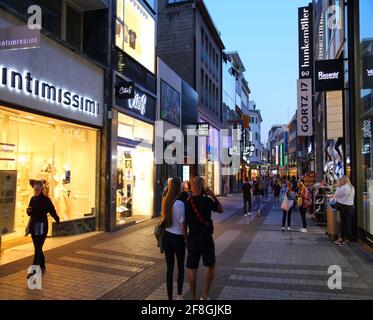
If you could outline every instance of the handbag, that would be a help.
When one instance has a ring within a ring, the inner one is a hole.
[[[303,200],[301,196],[297,197],[297,205],[300,209],[301,208],[303,204]]]
[[[164,251],[164,236],[166,227],[165,226],[164,220],[160,219],[160,220],[155,226],[154,230],[154,234],[156,238],[159,249],[160,247],[160,252],[163,253]]]

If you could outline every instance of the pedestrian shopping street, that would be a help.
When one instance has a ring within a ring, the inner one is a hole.
[[[373,255],[359,244],[341,247],[337,247],[325,234],[326,228],[315,225],[308,215],[309,233],[300,233],[301,221],[298,211],[293,212],[292,232],[281,233],[281,225],[282,213],[279,204],[275,204],[272,198],[263,204],[261,217],[242,217],[241,194],[221,199],[225,209],[225,214],[214,216],[217,263],[216,277],[212,287],[211,300],[299,299],[304,300],[319,299],[323,300],[336,299],[373,299]],[[0,299],[57,299],[166,300],[166,265],[163,256],[159,253],[153,233],[155,219],[126,228],[116,233],[99,233],[46,251],[47,271],[43,277],[41,290],[28,290],[26,276],[32,257],[23,258],[0,266]],[[339,265],[342,270],[342,290],[330,290],[327,284],[329,276],[328,268],[333,265]],[[184,298],[189,299],[189,285],[185,278]],[[199,272],[198,290],[202,288],[202,267]],[[2,260],[10,253],[5,251]]]

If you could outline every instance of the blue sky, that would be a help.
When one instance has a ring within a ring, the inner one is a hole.
[[[256,101],[257,107],[261,109],[263,119],[262,132],[262,141],[266,143],[270,127],[274,124],[288,123],[296,111],[296,80],[298,76],[298,30],[297,23],[298,7],[307,5],[310,1],[302,0],[288,0],[282,1],[274,0],[204,0],[212,17],[220,32],[227,51],[238,51],[246,68],[245,76],[249,83],[252,93],[250,99]]]

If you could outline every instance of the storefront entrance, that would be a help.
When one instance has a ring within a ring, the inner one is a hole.
[[[154,166],[153,137],[153,126],[144,122],[122,114],[118,114],[118,135],[117,158],[117,195],[116,199],[117,205],[117,227],[132,222],[140,222],[152,217],[154,209]]]
[[[33,195],[32,184],[34,180],[42,180],[44,185],[44,191],[52,200],[61,219],[62,223],[79,219],[91,219],[88,224],[82,223],[84,230],[73,230],[72,234],[95,230],[95,221],[97,205],[96,201],[97,187],[96,182],[97,130],[63,121],[30,113],[7,108],[0,106],[0,172],[11,171],[16,172],[16,202],[14,216],[14,228],[9,228],[16,231],[3,236],[4,248],[10,247],[7,242],[18,244],[16,240],[24,239],[25,229],[29,220],[26,211],[30,199]],[[53,228],[49,228],[51,236]]]

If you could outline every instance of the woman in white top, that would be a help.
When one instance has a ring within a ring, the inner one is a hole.
[[[341,238],[334,242],[340,246],[342,246],[350,243],[352,236],[352,231],[354,208],[355,189],[352,185],[348,176],[344,176],[340,181],[337,189],[335,193],[335,198],[338,203],[341,204],[340,214],[341,218],[341,226],[340,224],[341,232]]]
[[[180,178],[173,178],[169,186],[168,191],[162,202],[162,218],[165,223],[166,227],[164,238],[164,249],[167,266],[167,291],[169,300],[173,300],[173,279],[175,260],[175,254],[177,259],[178,271],[178,289],[177,300],[182,300],[182,293],[184,281],[184,273],[185,251],[186,246],[185,243],[186,236],[185,213],[185,204],[179,197],[182,191],[182,182]]]

